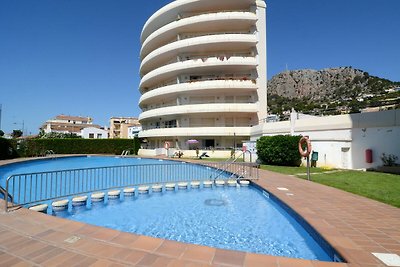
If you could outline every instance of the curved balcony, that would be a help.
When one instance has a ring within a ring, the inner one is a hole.
[[[199,104],[185,105],[164,107],[150,110],[141,113],[139,117],[139,121],[140,121],[152,118],[160,118],[173,115],[193,114],[212,113],[238,113],[242,114],[247,113],[257,113],[257,104],[253,103],[214,103],[210,104]]]
[[[189,127],[183,127],[179,128],[172,128],[154,129],[146,130],[139,132],[139,138],[164,137],[175,137],[179,136],[190,137],[196,136],[197,137],[201,137],[230,136],[250,136],[251,127]]]
[[[140,53],[142,59],[154,50],[165,45],[175,38],[182,32],[222,32],[235,31],[235,32],[247,30],[256,23],[257,19],[256,14],[249,12],[222,12],[218,13],[204,14],[175,21],[160,28],[148,36],[142,44],[141,52]]]
[[[227,60],[223,60],[216,58],[207,58],[203,61],[198,59],[196,60],[190,60],[182,62],[178,62],[167,65],[154,70],[145,75],[141,80],[139,88],[150,87],[183,74],[188,74],[192,73],[201,74],[205,73],[220,72],[222,68],[225,73],[233,73],[237,72],[250,71],[256,68],[257,62],[254,57],[231,57]]]
[[[153,32],[171,22],[177,20],[178,16],[187,12],[193,13],[194,12],[204,12],[204,10],[211,10],[215,12],[217,10],[235,10],[245,9],[256,2],[255,0],[243,0],[239,1],[225,0],[182,0],[178,1],[175,1],[165,6],[152,15],[146,22],[143,28],[141,35],[141,43]]]
[[[204,94],[215,94],[232,93],[232,89],[236,92],[249,92],[256,91],[258,87],[257,86],[254,80],[212,80],[208,81],[200,81],[196,82],[171,85],[152,90],[142,95],[139,101],[139,106],[160,101],[166,98],[172,98],[184,93],[195,93],[204,92]]]
[[[257,41],[255,34],[216,34],[196,37],[178,41],[166,45],[155,50],[146,56],[143,60],[140,67],[140,72],[145,74],[150,71],[167,63],[169,59],[175,58],[179,55],[186,54],[195,53],[199,51],[207,52],[204,51],[226,51],[224,52],[235,51],[248,50],[256,45]]]

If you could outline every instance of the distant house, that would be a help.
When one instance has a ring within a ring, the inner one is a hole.
[[[90,117],[71,116],[62,114],[57,116],[53,119],[48,120],[42,125],[40,129],[44,131],[45,134],[54,133],[75,134],[82,137],[82,130],[86,128],[95,128],[101,131],[101,127],[92,123],[93,119]],[[92,130],[93,134],[100,134],[104,135],[108,137],[108,131],[106,135],[103,129],[101,132]],[[86,130],[85,133],[86,135]]]
[[[110,138],[129,138],[129,127],[141,127],[140,122],[139,124],[138,118],[132,117],[111,117],[110,120]]]
[[[80,135],[83,137],[81,138],[90,139],[107,139],[108,137],[108,130],[103,129],[94,127],[87,127],[82,129]]]

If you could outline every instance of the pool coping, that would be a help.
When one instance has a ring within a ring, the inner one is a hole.
[[[400,255],[400,209],[372,200],[333,188],[286,175],[279,174],[260,169],[260,179],[254,183],[275,196],[298,214],[308,223],[345,259],[348,263],[335,263],[296,259],[212,248],[126,233],[46,215],[25,209],[21,209],[8,213],[4,213],[4,201],[0,201],[0,265],[10,266],[14,264],[53,266],[57,265],[80,266],[216,266],[324,266],[328,267],[341,266],[386,266],[371,253],[394,253]],[[283,186],[289,190],[280,190]]]

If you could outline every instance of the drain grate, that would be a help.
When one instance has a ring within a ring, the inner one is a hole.
[[[226,206],[228,204],[225,200],[219,199],[206,199],[204,202],[205,205],[210,206]]]

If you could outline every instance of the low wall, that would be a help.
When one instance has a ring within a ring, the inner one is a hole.
[[[172,157],[177,150],[172,148],[168,150],[168,154],[167,155],[167,150],[163,148],[158,148],[160,149],[141,149],[138,151],[138,155],[144,157],[152,157],[159,156]],[[199,150],[199,157],[204,152],[206,152],[209,157],[212,158],[219,158],[223,159],[230,158],[231,156],[231,151],[229,150]],[[182,158],[195,158],[197,157],[196,150],[180,150],[183,154]],[[236,157],[242,157],[242,151],[238,150],[234,153]],[[246,157],[248,157],[247,154]]]
[[[267,123],[253,127],[252,131],[251,140],[254,141],[262,136],[283,134],[306,135],[310,137],[312,144],[312,150],[319,152],[319,159],[316,165],[321,166],[348,169],[359,169],[376,168],[382,165],[381,157],[382,153],[395,155],[400,158],[400,110],[385,111],[334,116],[320,117],[296,120],[293,122],[288,121],[272,123]],[[372,163],[367,163],[365,154],[367,149],[371,149],[373,154],[373,159]]]

